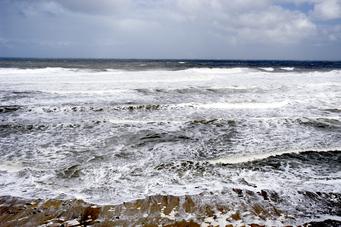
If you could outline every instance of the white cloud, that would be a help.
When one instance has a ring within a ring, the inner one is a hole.
[[[286,10],[278,6],[271,5],[271,1],[263,0],[258,1],[240,0],[232,0],[228,1],[218,0],[207,1],[201,0],[178,1],[178,2],[178,14],[187,20],[190,26],[196,26],[202,28],[206,28],[206,31],[212,32],[224,37],[234,43],[252,42],[269,43],[293,43],[298,42],[310,36],[316,32],[316,27],[309,17],[302,12]]]
[[[341,18],[341,0],[321,0],[314,5],[314,8],[312,14],[316,17],[320,19],[325,20],[337,19]]]
[[[240,16],[239,35],[240,33],[241,38],[250,40],[266,42],[291,43],[295,43],[300,41],[305,38],[309,37],[316,32],[316,27],[304,14],[296,12],[292,12],[276,7],[270,7],[266,10],[259,12],[254,12],[246,14]]]

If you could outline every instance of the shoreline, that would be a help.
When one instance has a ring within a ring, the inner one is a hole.
[[[279,204],[283,199],[278,197],[277,192],[262,190],[256,193],[248,190],[234,188],[231,192],[231,201],[225,201],[212,200],[212,195],[206,194],[177,196],[167,195],[155,195],[116,205],[98,205],[77,199],[64,200],[56,199],[26,199],[18,197],[4,196],[0,196],[0,222],[2,227],[23,226],[59,227],[84,226],[169,226],[187,226],[191,227],[200,226],[249,226],[253,227],[268,226],[340,226],[341,222],[338,209],[334,216],[330,214],[319,218],[315,217],[300,219],[297,215],[288,210],[281,210]],[[304,197],[317,201],[323,197],[328,202],[324,195],[310,192],[303,192]],[[247,203],[243,202],[239,204],[235,202],[231,202],[235,196],[242,197]],[[337,205],[341,198],[341,194],[331,195]]]

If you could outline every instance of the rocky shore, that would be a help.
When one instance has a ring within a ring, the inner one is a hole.
[[[214,202],[208,203],[207,196],[203,194],[194,196],[182,196],[160,195],[151,196],[141,199],[116,205],[95,205],[78,199],[67,200],[51,199],[47,200],[37,199],[28,199],[6,196],[0,197],[0,222],[2,227],[23,226],[60,227],[91,226],[99,226],[103,227],[110,226],[179,226],[183,227],[208,226],[249,226],[253,227],[268,226],[302,226],[306,227],[310,226],[314,227],[325,226],[341,226],[341,221],[328,219],[318,220],[313,219],[309,222],[300,223],[298,216],[279,209],[274,205],[278,199],[276,193],[268,191],[262,191],[255,193],[251,191],[239,189],[233,189],[233,192],[238,196],[244,197],[250,204],[234,204],[230,202]],[[321,195],[306,192],[304,195],[312,199],[322,198]],[[340,195],[333,195],[334,200],[340,207]]]

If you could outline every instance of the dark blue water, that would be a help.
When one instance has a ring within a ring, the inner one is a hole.
[[[341,69],[341,61],[290,61],[268,60],[186,60],[182,59],[164,60],[152,60],[130,59],[43,59],[21,58],[0,58],[0,68],[34,68],[57,67],[69,68],[92,69],[99,70],[114,69],[137,70],[166,69],[171,70],[181,70],[189,68],[217,68],[250,67],[254,68],[261,67],[272,67],[276,70],[282,67],[294,67],[296,71]]]

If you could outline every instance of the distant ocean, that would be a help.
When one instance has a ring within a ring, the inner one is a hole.
[[[54,67],[82,69],[105,70],[109,69],[130,70],[151,70],[155,69],[174,70],[182,70],[190,68],[233,68],[237,67],[250,68],[272,68],[280,71],[293,69],[298,70],[326,70],[341,69],[341,61],[287,61],[265,60],[183,60],[180,59],[176,60],[149,60],[127,59],[41,59],[19,58],[0,58],[0,68],[18,68],[22,69]]]
[[[200,200],[212,204],[225,203],[240,210],[242,220],[257,220],[261,223],[271,223],[275,226],[282,224],[297,224],[320,219],[341,219],[341,62],[313,61],[266,61],[166,60],[53,59],[4,59],[0,60],[0,195],[28,198],[79,198],[98,204],[118,204],[155,195],[200,196]],[[256,203],[266,210],[275,208],[283,212],[277,216],[269,211],[263,218],[247,209]],[[245,192],[260,195],[262,199],[246,196]],[[178,217],[185,218],[185,214],[180,213]]]

